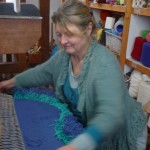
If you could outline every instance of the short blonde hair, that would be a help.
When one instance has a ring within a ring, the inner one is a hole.
[[[68,0],[55,12],[54,13],[52,17],[52,20],[54,24],[60,24],[66,28],[68,31],[67,24],[73,24],[80,28],[82,30],[80,31],[85,31],[90,22],[91,22],[93,26],[92,30],[92,34],[94,34],[96,30],[96,24],[95,20],[91,14],[91,12],[89,8],[81,2],[77,0]]]

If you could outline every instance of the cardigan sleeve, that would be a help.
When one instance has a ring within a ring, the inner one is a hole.
[[[61,60],[62,52],[58,53],[60,54],[57,54],[42,64],[38,65],[35,67],[25,71],[15,76],[15,86],[20,87],[24,87],[39,86],[55,84],[53,83],[56,82],[56,79],[58,76],[60,69],[61,65],[57,65],[59,64]]]

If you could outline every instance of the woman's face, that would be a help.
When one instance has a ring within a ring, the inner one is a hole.
[[[64,27],[59,24],[56,24],[56,33],[58,41],[65,50],[67,53],[72,54],[79,54],[83,52],[81,51],[85,51],[85,49],[89,44],[90,34],[86,34],[86,31],[80,31],[82,30],[77,27],[78,26],[73,25],[69,25],[67,26],[68,30],[64,28]]]

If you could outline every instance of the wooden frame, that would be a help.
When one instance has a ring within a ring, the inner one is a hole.
[[[49,24],[50,8],[50,0],[39,0],[40,12],[40,13],[42,17],[41,38],[39,39],[41,47],[41,51],[40,55],[41,59],[41,63],[45,61],[49,58],[49,29],[50,25]],[[18,63],[12,64],[8,63],[2,64],[0,66],[0,74],[11,73],[17,73],[21,72],[29,67],[29,65],[27,61],[28,60],[27,57],[26,53],[22,54],[18,54],[17,53]],[[25,0],[20,1],[23,2],[25,2]],[[1,2],[3,1],[1,0],[0,0]],[[11,55],[11,52],[10,53]],[[39,61],[38,62],[39,64]]]

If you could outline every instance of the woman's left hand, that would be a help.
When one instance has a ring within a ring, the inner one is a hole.
[[[76,150],[74,146],[72,145],[67,145],[62,147],[61,147],[56,150]]]

